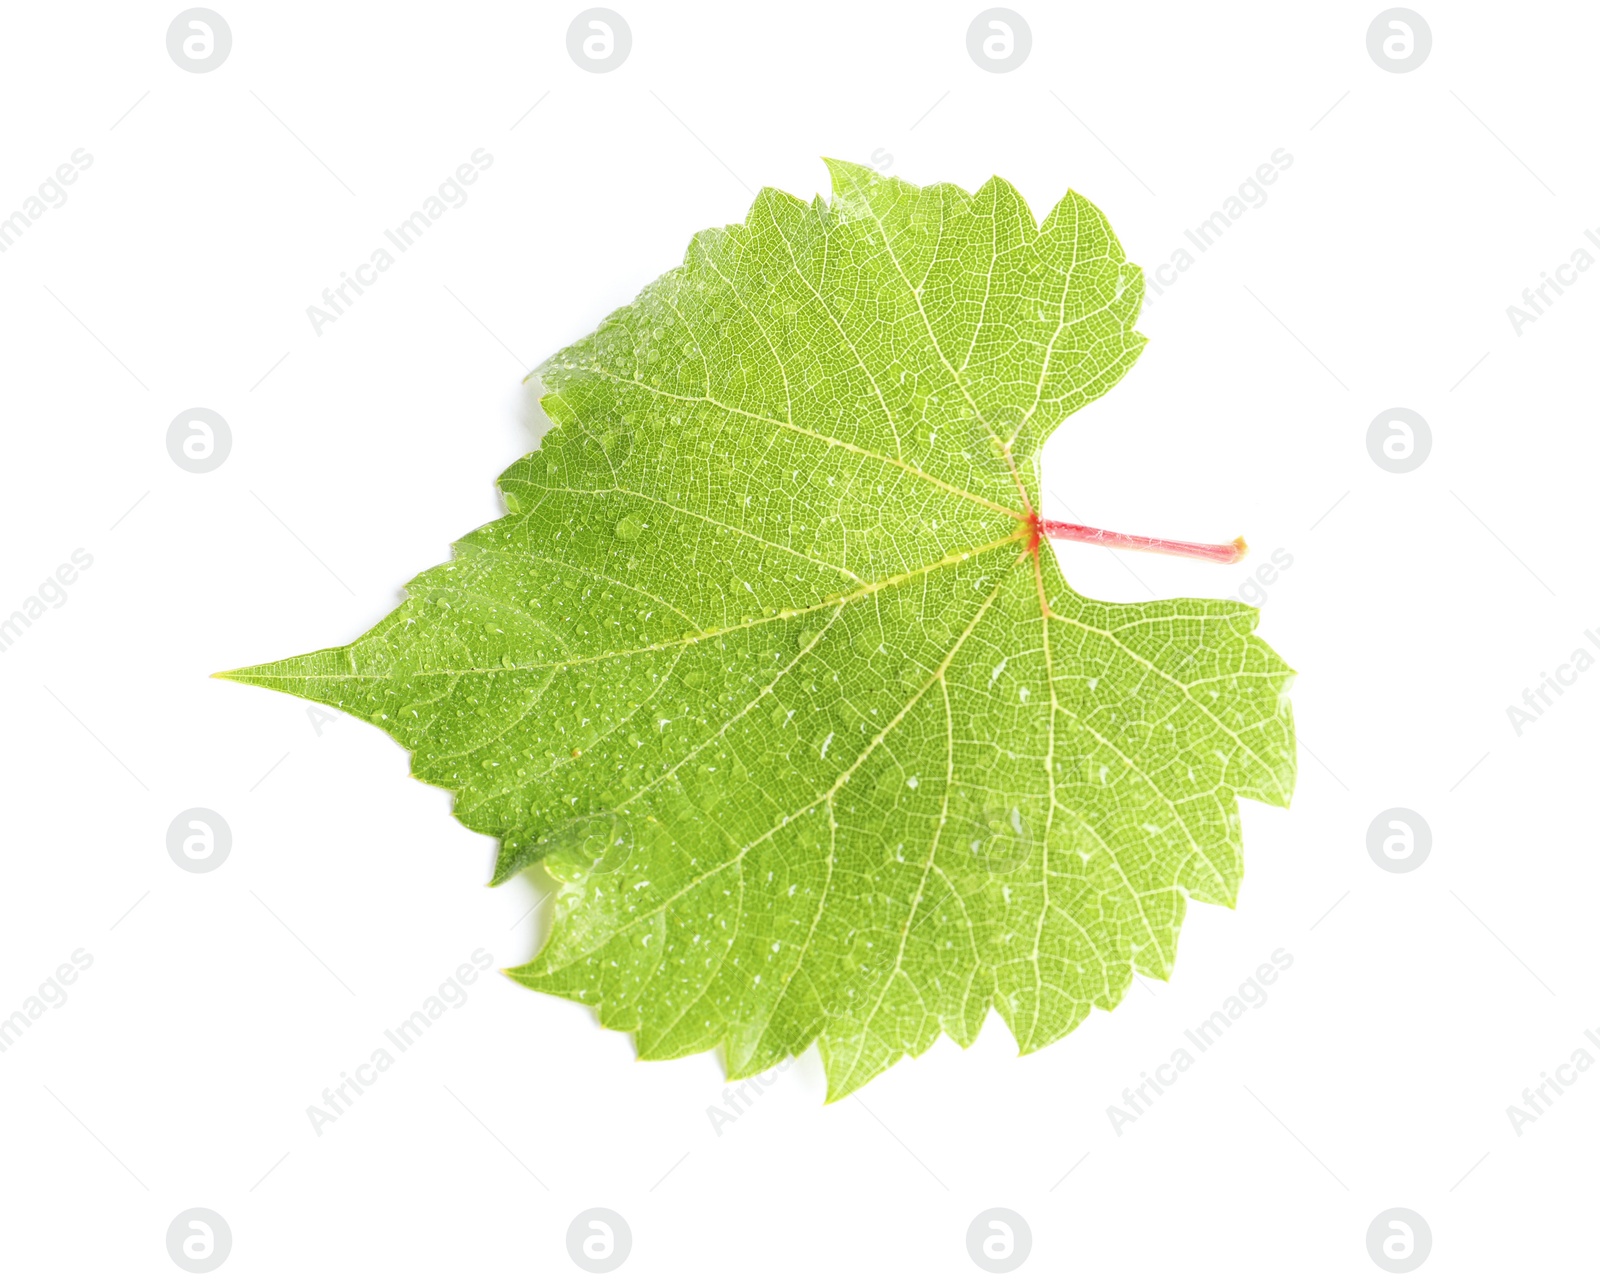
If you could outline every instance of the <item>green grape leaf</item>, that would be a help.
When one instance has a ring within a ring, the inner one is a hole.
[[[533,961],[508,973],[528,987],[593,1005],[605,1027],[631,1032],[644,1059],[721,1049],[730,1077],[754,1075],[817,1042],[835,1100],[944,1034],[968,1046],[994,1007],[1027,1053],[1119,1002],[1135,973],[1168,977],[1188,897],[1231,906],[1242,875],[1238,796],[1287,806],[1296,772],[1287,665],[1254,632],[1257,610],[1229,600],[1098,603],[1072,591],[1040,533],[1038,455],[1050,430],[1119,380],[1139,355],[1142,282],[1098,208],[1070,191],[1040,225],[1008,182],[921,187],[832,161],[832,202],[762,190],[744,223],[699,233],[680,265],[537,370],[552,429],[499,479],[508,514],[457,542],[453,560],[416,577],[403,604],[354,643],[225,675],[331,705],[384,728],[411,752],[414,776],[453,791],[460,821],[501,841],[495,883],[540,860],[559,885],[549,937]]]

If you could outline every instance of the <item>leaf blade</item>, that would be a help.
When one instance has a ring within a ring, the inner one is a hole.
[[[604,1026],[631,1032],[644,1059],[722,1047],[731,1076],[756,1073],[818,1042],[835,1099],[946,1033],[965,1046],[997,1009],[1025,1053],[1049,1044],[1125,993],[1135,971],[1167,977],[1189,897],[1232,905],[1242,873],[1237,796],[1286,806],[1295,772],[1288,668],[1256,635],[1253,608],[1196,599],[1118,606],[1077,596],[1034,533],[1038,450],[1055,423],[1107,390],[1136,360],[1142,279],[1093,205],[1070,192],[1039,226],[1009,183],[921,188],[834,160],[831,205],[763,190],[745,222],[695,236],[682,263],[540,368],[552,431],[499,480],[510,514],[458,541],[455,559],[416,577],[403,604],[357,643],[225,675],[325,702],[384,727],[412,752],[413,775],[453,791],[458,819],[501,840],[495,883],[539,860],[562,882],[550,935],[534,960],[507,973],[529,987],[595,1005]]]

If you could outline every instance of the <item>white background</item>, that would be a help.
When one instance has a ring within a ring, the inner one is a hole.
[[[575,66],[565,36],[579,5],[218,3],[233,32],[232,56],[214,73],[185,73],[164,46],[176,2],[12,7],[0,56],[0,214],[17,207],[78,147],[93,165],[0,259],[0,616],[18,607],[78,547],[95,563],[0,659],[6,813],[0,1016],[82,947],[94,964],[0,1059],[0,1270],[15,1280],[182,1278],[163,1241],[178,1211],[215,1208],[233,1229],[222,1278],[578,1279],[564,1235],[585,1207],[620,1211],[635,1237],[624,1278],[976,1278],[965,1229],[983,1208],[1014,1208],[1033,1228],[1027,1277],[1297,1279],[1383,1278],[1364,1248],[1368,1223],[1394,1205],[1420,1212],[1435,1237],[1423,1276],[1492,1280],[1589,1272],[1600,1071],[1586,1074],[1519,1138],[1505,1111],[1600,1023],[1593,954],[1596,671],[1518,736],[1504,711],[1600,627],[1594,568],[1594,363],[1600,272],[1589,272],[1518,338],[1505,313],[1597,223],[1593,6],[1425,4],[1433,53],[1409,75],[1380,70],[1364,43],[1379,4],[1027,5],[1033,53],[1009,75],[976,67],[965,40],[979,3],[625,4],[632,56],[605,76]],[[1144,314],[1149,349],[1120,387],[1062,428],[1046,453],[1052,513],[1142,534],[1251,541],[1252,559],[1233,568],[1065,547],[1068,578],[1103,598],[1231,594],[1277,548],[1294,563],[1267,591],[1260,632],[1294,665],[1302,766],[1291,811],[1243,805],[1248,871],[1236,910],[1192,906],[1172,982],[1144,982],[1062,1042],[1023,1060],[997,1017],[969,1052],[945,1042],[831,1107],[812,1051],[717,1135],[723,1076],[713,1055],[647,1065],[582,1007],[526,991],[493,971],[320,1138],[305,1112],[478,947],[506,967],[532,956],[543,928],[532,881],[486,890],[493,843],[460,827],[382,731],[206,675],[352,639],[393,607],[403,582],[499,511],[492,478],[533,444],[520,375],[676,262],[697,228],[739,220],[763,183],[808,196],[827,181],[819,155],[877,162],[913,182],[1013,180],[1041,215],[1070,185],[1105,209],[1131,258],[1153,270],[1278,147],[1294,157],[1280,181]],[[443,220],[318,338],[305,312],[478,147],[494,163]],[[1294,966],[1145,1116],[1116,1136],[1106,1112],[1278,947]],[[193,476],[166,456],[167,424],[191,405],[223,414],[235,441],[221,469]],[[1368,423],[1396,404],[1425,416],[1435,444],[1421,469],[1393,476],[1367,457]],[[227,863],[198,877],[168,859],[167,824],[195,805],[224,814],[234,835]],[[1393,805],[1425,815],[1434,847],[1420,870],[1396,876],[1368,858],[1367,825]]]

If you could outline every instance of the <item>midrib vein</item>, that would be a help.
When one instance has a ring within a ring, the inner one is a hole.
[[[937,561],[842,594],[836,594],[804,607],[788,608],[750,620],[624,651],[615,651],[539,663],[452,668],[421,668],[406,671],[406,678],[442,676],[455,677],[474,674],[503,674],[568,668],[658,652],[670,651],[741,631],[785,620],[803,617],[819,611],[848,605],[904,583],[1024,540],[1029,537],[1029,529],[1022,527],[1007,536],[975,548],[950,553]],[[271,674],[273,680],[310,682],[383,680],[393,675],[388,670],[347,674]]]

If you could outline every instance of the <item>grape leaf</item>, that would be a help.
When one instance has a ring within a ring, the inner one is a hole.
[[[452,790],[461,822],[501,840],[495,883],[539,860],[560,884],[547,943],[511,976],[531,988],[594,1005],[604,1026],[631,1032],[645,1059],[721,1048],[730,1077],[756,1074],[817,1041],[835,1100],[944,1033],[968,1046],[993,1006],[1027,1053],[1063,1036],[1097,1007],[1114,1008],[1137,972],[1167,978],[1188,897],[1231,906],[1242,874],[1237,796],[1287,806],[1296,772],[1287,665],[1254,634],[1256,609],[1221,599],[1108,605],[1075,594],[1040,535],[1037,455],[1051,429],[1116,383],[1138,357],[1142,282],[1098,208],[1071,191],[1039,226],[1011,184],[918,187],[833,161],[832,203],[762,190],[744,223],[700,233],[678,266],[538,370],[552,429],[499,479],[509,515],[462,538],[452,561],[418,575],[401,606],[355,643],[225,675],[326,703],[385,728],[411,752],[415,777]]]

